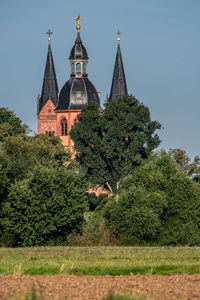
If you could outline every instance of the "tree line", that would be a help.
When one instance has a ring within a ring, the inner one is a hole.
[[[66,152],[58,137],[49,137],[45,134],[37,135],[30,134],[29,130],[13,112],[6,108],[0,108],[0,246],[65,245],[110,245],[114,244],[127,245],[200,245],[199,219],[200,207],[200,158],[196,156],[192,163],[184,150],[176,149],[155,151],[161,142],[157,133],[161,126],[159,122],[151,120],[149,109],[137,100],[134,96],[128,95],[106,104],[103,113],[94,102],[84,107],[70,133],[76,152],[76,159],[72,161],[70,152]],[[98,185],[104,189],[104,193],[98,196],[92,192]]]

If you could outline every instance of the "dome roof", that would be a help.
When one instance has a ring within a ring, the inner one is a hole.
[[[58,104],[56,108],[56,110],[66,110],[73,109],[78,110],[82,109],[85,105],[93,101],[95,101],[100,107],[100,100],[98,94],[94,85],[90,82],[88,78],[70,78],[64,85],[60,92],[59,97]]]
[[[71,50],[71,52],[69,57],[70,61],[72,59],[78,59],[76,58],[81,59],[79,58],[83,59],[86,59],[87,61],[88,57],[87,52],[85,47],[83,45],[80,37],[80,33],[78,31],[77,36],[77,38],[74,45]]]

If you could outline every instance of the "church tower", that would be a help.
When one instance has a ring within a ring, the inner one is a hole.
[[[72,126],[76,121],[77,115],[81,112],[82,108],[90,102],[95,101],[100,107],[100,101],[99,96],[94,86],[88,78],[88,55],[86,49],[83,44],[80,35],[80,15],[76,19],[77,39],[76,37],[75,43],[71,50],[69,58],[70,64],[70,78],[64,85],[61,90],[59,95],[58,104],[55,111],[57,118],[57,135],[59,135],[65,148],[69,148],[73,152],[73,142],[69,135]]]
[[[122,58],[120,46],[120,35],[121,33],[118,29],[117,35],[118,33],[118,42],[117,51],[114,69],[112,82],[110,94],[108,101],[111,101],[119,97],[123,97],[126,94],[128,94],[127,88],[125,75],[124,71]]]
[[[56,122],[56,118],[55,109],[58,103],[58,88],[56,76],[53,59],[51,47],[51,40],[50,36],[52,33],[50,30],[46,33],[49,35],[48,42],[48,49],[44,76],[41,96],[42,97],[38,96],[37,110],[38,120],[38,134],[43,133],[47,134],[51,136],[57,135]]]

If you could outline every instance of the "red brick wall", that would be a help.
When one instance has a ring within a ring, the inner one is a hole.
[[[70,139],[69,133],[73,124],[81,110],[68,110],[56,111],[55,113],[55,106],[53,102],[49,99],[38,115],[38,134],[45,133],[50,131],[53,132],[54,130],[54,135],[60,137],[63,144],[66,149],[70,149],[74,156],[75,154],[73,150],[73,146],[74,144],[71,138]],[[64,117],[67,121],[67,135],[62,136],[61,127],[61,122]]]
[[[38,134],[45,133],[50,131],[53,132],[54,130],[54,135],[57,135],[57,131],[56,124],[57,124],[56,119],[55,106],[53,102],[49,99],[38,115]]]
[[[73,124],[77,117],[77,115],[82,111],[80,110],[66,110],[64,111],[56,111],[57,119],[57,133],[56,135],[60,136],[60,137],[65,148],[68,149],[66,148],[70,149],[71,152],[73,152],[73,146],[74,144],[72,140],[69,135],[69,133]],[[64,117],[67,121],[67,127],[68,135],[66,136],[62,136],[61,133],[61,122]]]

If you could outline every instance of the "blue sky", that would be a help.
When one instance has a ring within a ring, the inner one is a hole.
[[[65,82],[69,77],[69,65],[68,56],[76,38],[75,19],[79,12],[81,16],[81,38],[88,51],[89,58],[89,78],[101,93],[101,102],[104,102],[106,94],[110,92],[117,43],[116,32],[119,28],[122,33],[121,40],[121,47],[128,89],[129,93],[133,94],[150,109],[152,118],[162,123],[163,129],[159,131],[159,135],[163,141],[160,147],[165,149],[174,148],[185,149],[192,158],[196,155],[200,155],[200,57],[200,0],[75,0],[0,0],[0,105],[5,106],[15,111],[18,116],[36,132],[37,128],[36,103],[37,96],[41,91],[48,44],[46,32],[49,28],[53,31],[52,42],[52,48],[59,89],[60,90]]]

